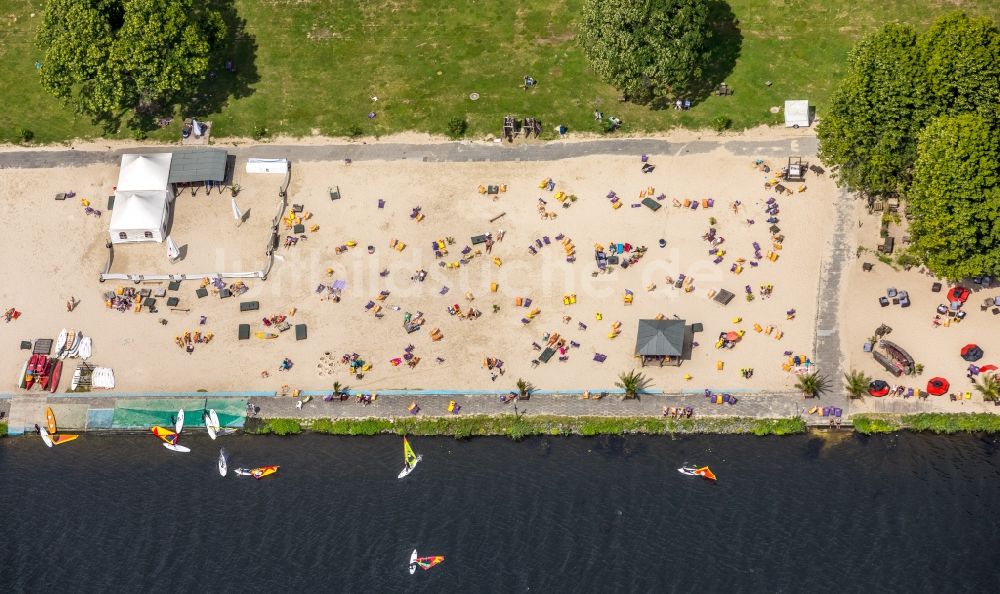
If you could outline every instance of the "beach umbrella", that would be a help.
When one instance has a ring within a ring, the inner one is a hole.
[[[998,370],[998,367],[994,365],[986,365],[979,367],[979,369],[980,373],[985,373]]]
[[[974,344],[968,344],[961,348],[961,355],[964,360],[971,362],[977,361],[982,358],[984,354],[981,348]]]
[[[167,251],[168,259],[172,261],[177,259],[180,255],[179,250],[175,243],[169,235],[166,240],[167,247]]]
[[[727,333],[726,338],[729,341],[735,341],[739,339],[739,335],[736,331],[731,331]]]
[[[964,303],[968,299],[969,295],[969,291],[965,288],[960,286],[956,286],[951,288],[948,293],[948,300],[951,302],[959,302]]]
[[[883,380],[874,380],[869,384],[868,391],[869,394],[874,397],[882,397],[887,395],[890,390],[889,384]]]
[[[938,396],[942,395],[948,391],[950,387],[949,383],[945,378],[939,377],[935,377],[930,380],[927,385],[927,392],[932,395]]]

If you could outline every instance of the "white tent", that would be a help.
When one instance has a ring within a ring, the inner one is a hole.
[[[805,127],[809,127],[811,122],[809,116],[809,105],[808,100],[785,100],[785,126],[794,128]]]
[[[168,180],[172,156],[169,152],[145,155],[127,154],[122,156],[122,162],[109,229],[112,243],[163,241],[170,203],[173,196]]]

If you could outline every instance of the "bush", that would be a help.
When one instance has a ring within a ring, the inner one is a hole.
[[[298,420],[292,419],[249,419],[244,426],[244,432],[248,433],[261,435],[272,434],[281,436],[298,434],[301,433],[301,426]]]
[[[923,413],[914,415],[907,415],[902,418],[903,424],[913,431],[928,431],[940,434],[950,434],[960,432],[986,432],[993,433],[1000,432],[1000,416],[987,413],[961,413],[957,414],[935,413]]]
[[[852,417],[853,424],[856,431],[864,435],[891,433],[901,430],[900,424],[894,420],[863,415],[857,415]]]
[[[8,427],[7,423],[4,423],[0,422],[0,437],[6,436],[8,431]]]
[[[254,124],[252,134],[253,139],[259,141],[265,138],[269,135],[268,129],[257,124]]]
[[[450,138],[455,139],[461,138],[466,132],[468,128],[468,123],[466,119],[461,117],[453,117],[448,120],[447,127],[447,133]]]
[[[17,133],[17,136],[21,143],[28,143],[32,141],[34,137],[34,133],[32,130],[24,128],[20,128]]]
[[[732,125],[732,120],[728,117],[723,115],[719,115],[711,121],[711,127],[717,132],[722,132],[729,129]]]
[[[353,139],[359,138],[364,135],[364,130],[357,124],[353,124],[347,127],[347,136]]]

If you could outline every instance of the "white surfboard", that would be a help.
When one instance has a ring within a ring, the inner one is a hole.
[[[410,557],[409,568],[409,572],[412,576],[414,574],[417,568],[416,561],[418,557],[416,549],[414,549]]]
[[[164,442],[161,444],[166,448],[173,451],[183,453],[189,453],[191,450],[185,446],[172,444]]]
[[[40,428],[41,437],[46,446],[50,448],[53,447],[53,443],[50,438],[49,434],[46,428]]]
[[[63,328],[58,336],[54,346],[54,351],[53,358],[59,358],[65,348],[67,340],[68,334],[68,328]]]
[[[228,467],[225,450],[221,447],[218,462],[218,469],[221,476],[224,477],[226,476],[228,471]]]
[[[184,410],[180,408],[176,416],[175,425],[175,432],[179,435],[182,431],[184,422]]]
[[[90,337],[85,337],[81,339],[81,340],[77,355],[80,359],[86,360],[90,358],[92,353],[92,341]]]
[[[216,411],[212,408],[202,416],[205,423],[208,434],[212,440],[216,440],[219,430],[221,429]]]

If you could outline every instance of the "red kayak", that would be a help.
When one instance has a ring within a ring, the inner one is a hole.
[[[25,375],[25,389],[28,390],[32,387],[35,381],[36,374],[35,373],[36,367],[38,363],[39,355],[33,354],[30,359]]]
[[[39,371],[39,378],[38,383],[43,391],[48,389],[52,367],[52,361],[48,356],[43,356],[43,361],[41,365],[41,369]]]
[[[49,385],[50,393],[55,393],[57,390],[60,382],[63,363],[63,360],[56,360],[52,368],[50,376]]]

